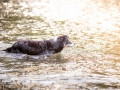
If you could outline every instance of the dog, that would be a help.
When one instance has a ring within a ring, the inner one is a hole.
[[[16,42],[10,47],[2,51],[5,51],[9,53],[20,53],[30,55],[38,55],[53,54],[58,53],[62,51],[64,47],[69,47],[73,46],[73,42],[72,44],[68,39],[69,38],[67,35],[64,35],[60,36],[56,37],[58,38],[46,40],[40,41],[25,40],[18,41]]]

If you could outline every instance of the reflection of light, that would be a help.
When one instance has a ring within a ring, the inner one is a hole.
[[[80,2],[82,1],[76,0],[63,0],[65,1],[61,0],[63,1],[59,0],[51,0],[49,7],[49,11],[48,15],[51,17],[64,19],[67,18],[68,19],[69,18],[73,18],[77,17],[81,15],[81,9],[84,5],[85,4]]]
[[[46,19],[58,20],[59,21],[69,20],[73,22],[84,23],[85,25],[93,28],[94,27],[99,28],[103,28],[107,30],[108,29],[113,29],[111,30],[119,29],[114,25],[113,24],[117,22],[113,20],[114,15],[115,16],[118,16],[118,14],[117,10],[111,7],[113,9],[107,10],[103,7],[105,5],[100,2],[96,2],[89,0],[48,0],[44,1],[38,1],[40,2],[34,1],[30,3],[23,4],[24,2],[20,4],[24,7],[28,8],[30,9],[25,9],[23,12],[25,16],[42,16],[40,15],[47,17]],[[27,4],[28,6],[25,5]]]

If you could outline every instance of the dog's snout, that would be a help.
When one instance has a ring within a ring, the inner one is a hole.
[[[74,46],[74,43],[71,43],[70,46]]]
[[[74,43],[71,43],[66,46],[70,47],[73,47],[74,45]]]

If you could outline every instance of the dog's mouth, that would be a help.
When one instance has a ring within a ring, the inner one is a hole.
[[[74,43],[69,44],[63,46],[65,47],[73,47],[74,45]]]

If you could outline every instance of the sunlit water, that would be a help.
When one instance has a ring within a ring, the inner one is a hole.
[[[12,45],[15,41],[23,39],[40,40],[49,39],[64,34],[69,35],[70,39],[76,45],[70,48],[66,48],[60,53],[53,55],[46,56],[46,55],[41,56],[35,55],[37,56],[33,56],[22,54],[10,54],[3,51],[0,51],[0,89],[3,90],[10,89],[14,90],[18,89],[25,90],[56,90],[78,90],[85,89],[89,90],[89,89],[93,90],[106,89],[110,90],[115,89],[120,89],[120,46],[119,48],[120,40],[120,23],[119,25],[120,18],[120,14],[118,11],[118,7],[113,5],[113,7],[109,8],[110,3],[108,2],[102,4],[102,2],[97,2],[89,0],[63,0],[65,1],[57,0],[45,0],[40,2],[30,0],[29,2],[23,2],[12,4],[8,3],[4,3],[4,5],[8,5],[6,11],[9,7],[9,11],[16,10],[16,13],[9,13],[7,18],[3,15],[1,15],[0,24],[0,50],[2,50]],[[109,3],[108,7],[107,8],[106,3]],[[23,17],[22,14],[28,17]]]

